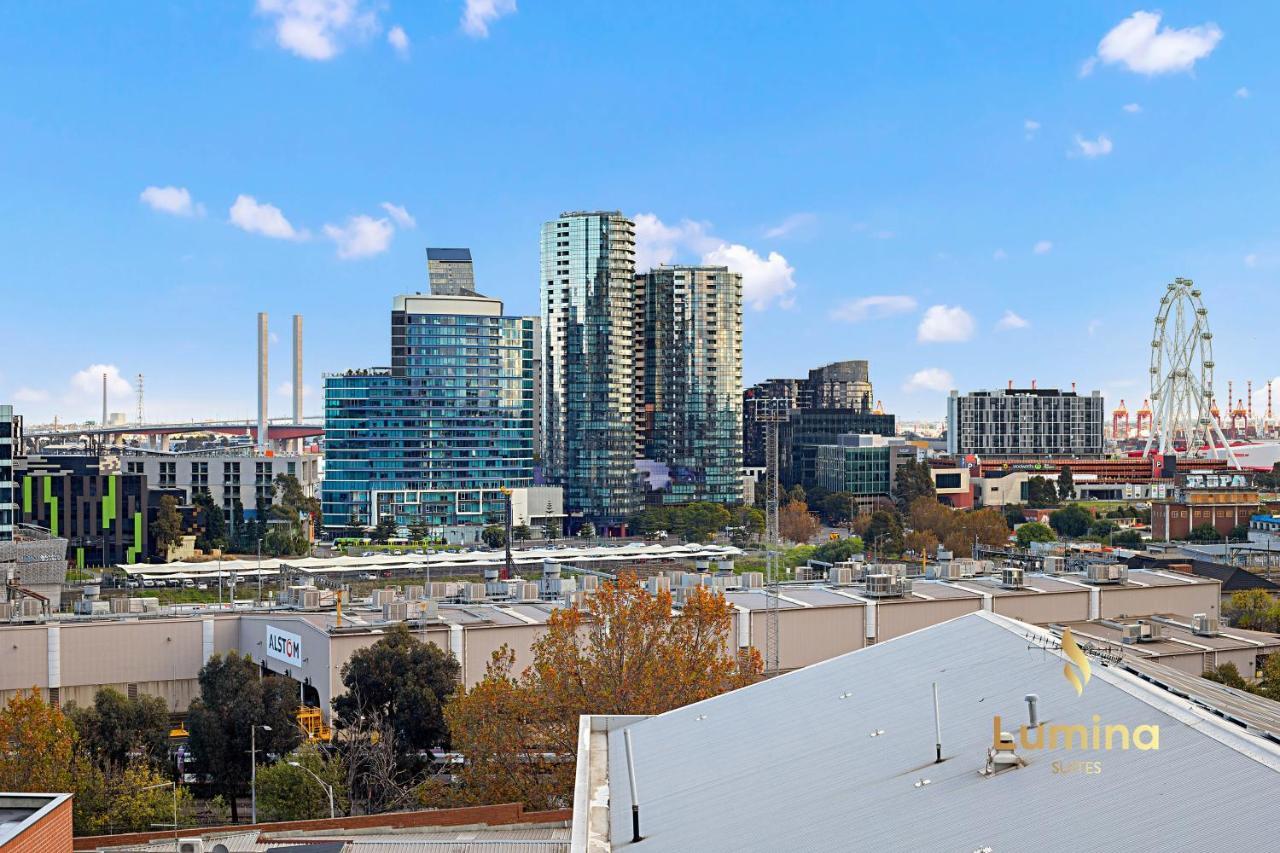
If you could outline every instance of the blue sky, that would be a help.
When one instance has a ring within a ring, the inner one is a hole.
[[[247,416],[254,408],[255,311],[270,311],[274,332],[272,384],[288,383],[288,315],[306,316],[308,412],[320,413],[321,372],[387,362],[391,296],[426,287],[424,246],[471,246],[482,289],[521,313],[537,312],[539,224],[566,209],[609,208],[639,216],[644,259],[726,261],[746,274],[745,381],[796,374],[836,358],[870,358],[878,396],[902,417],[942,417],[945,388],[999,387],[1009,379],[1100,390],[1135,409],[1145,392],[1151,321],[1165,281],[1184,275],[1202,284],[1216,338],[1219,385],[1277,375],[1269,358],[1280,256],[1277,213],[1280,67],[1273,56],[1280,6],[1166,3],[1159,12],[1130,4],[885,4],[758,2],[541,3],[482,0],[422,3],[337,0],[8,5],[0,33],[0,277],[9,357],[0,361],[0,400],[14,400],[31,421],[96,417],[101,364],[113,370],[112,409],[134,412],[133,375],[145,373],[148,417]],[[287,412],[285,387],[272,397],[276,414]]]

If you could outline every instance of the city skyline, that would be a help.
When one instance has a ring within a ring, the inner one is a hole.
[[[1203,287],[1216,339],[1219,399],[1251,378],[1258,409],[1273,371],[1260,359],[1280,246],[1268,206],[1275,170],[1266,141],[1274,130],[1266,33],[1280,16],[1270,8],[1212,10],[1181,3],[1157,13],[1106,3],[1068,10],[1002,9],[1000,16],[919,8],[827,10],[823,27],[789,16],[784,4],[746,3],[732,17],[694,6],[611,9],[608,23],[583,10],[458,3],[429,8],[345,1],[350,17],[297,18],[297,4],[262,2],[168,11],[15,9],[0,42],[0,68],[15,84],[0,96],[0,173],[9,189],[0,210],[12,292],[46,293],[73,307],[57,321],[12,324],[14,351],[31,355],[0,369],[0,396],[31,422],[97,418],[103,365],[110,368],[111,410],[134,414],[133,376],[146,375],[147,415],[153,419],[252,415],[255,311],[273,314],[272,414],[289,411],[287,316],[307,316],[307,414],[321,412],[321,373],[380,361],[387,300],[428,288],[425,246],[471,246],[483,291],[520,315],[538,313],[538,227],[564,209],[617,209],[637,222],[637,271],[659,262],[724,264],[744,276],[743,384],[793,375],[832,361],[867,358],[875,365],[877,398],[903,419],[943,419],[947,392],[1029,384],[1102,390],[1108,411],[1123,398],[1133,411],[1145,396],[1150,324],[1166,282],[1184,275]],[[652,114],[666,126],[715,126],[717,133],[633,133]],[[560,78],[588,80],[551,110]],[[653,43],[683,57],[679,69],[660,62]],[[750,50],[768,46],[772,61],[753,68]]]

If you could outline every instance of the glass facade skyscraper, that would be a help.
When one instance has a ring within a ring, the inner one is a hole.
[[[635,236],[634,223],[619,212],[569,212],[543,225],[541,239],[541,310],[543,329],[544,456],[548,478],[564,487],[566,510],[571,514],[605,527],[620,524],[641,509],[638,479],[634,471],[635,443],[633,336],[632,328]]]
[[[663,504],[677,504],[699,501],[740,504],[742,497],[742,276],[719,266],[663,266],[637,276],[635,333],[637,371],[636,390],[637,421],[643,457],[666,465],[671,480],[658,497]]]
[[[358,525],[375,526],[380,519],[392,518],[399,527],[421,524],[434,528],[497,522],[505,516],[505,498],[500,489],[527,487],[533,482],[534,322],[529,318],[502,315],[502,302],[481,297],[408,295],[396,297],[391,318],[391,366],[350,371],[325,376],[326,471],[322,495],[324,525],[331,528],[347,526],[353,518]]]
[[[473,262],[469,248],[427,248],[429,282],[432,295],[453,296],[480,296],[475,287]]]

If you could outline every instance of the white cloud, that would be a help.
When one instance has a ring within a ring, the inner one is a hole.
[[[307,232],[296,229],[285,217],[279,208],[267,203],[259,203],[254,197],[242,194],[237,197],[229,212],[231,224],[245,231],[277,239],[296,240],[303,240],[307,238]]]
[[[1110,154],[1113,149],[1113,143],[1106,134],[1100,134],[1095,141],[1083,138],[1080,134],[1076,134],[1074,140],[1076,147],[1076,153],[1088,158],[1093,158]]]
[[[844,302],[831,312],[831,318],[841,321],[855,323],[870,319],[881,318],[914,311],[918,304],[915,298],[905,295],[874,295]]]
[[[394,222],[402,228],[412,228],[416,227],[416,219],[409,213],[405,207],[388,202],[384,202],[379,206],[389,214]]]
[[[1094,318],[1088,322],[1086,329],[1088,336],[1093,336],[1103,325],[1103,320]]]
[[[131,394],[133,389],[129,382],[122,377],[117,366],[108,364],[93,364],[73,374],[70,381],[71,390],[75,393],[92,395],[97,398],[101,397],[104,373],[106,376],[108,397],[119,397]]]
[[[1047,254],[1053,249],[1053,243],[1048,240],[1039,240],[1034,246],[1032,251],[1036,254]]]
[[[941,368],[932,367],[922,369],[913,373],[904,386],[904,391],[911,392],[925,390],[941,392],[946,392],[954,387],[954,378],[950,372]]]
[[[743,300],[757,310],[763,310],[775,301],[783,308],[791,307],[795,300],[789,295],[795,288],[794,269],[780,253],[771,250],[765,258],[744,245],[726,243],[703,255],[702,263],[712,265],[722,265],[743,276]]]
[[[730,242],[712,235],[709,223],[686,219],[674,226],[665,224],[654,214],[644,213],[633,216],[636,227],[636,269],[642,271],[664,264],[676,262],[681,255],[696,254],[704,264],[725,266],[743,276],[744,302],[761,311],[775,301],[782,307],[790,307],[793,301],[789,294],[795,288],[794,269],[780,253],[772,251],[765,256],[744,245]]]
[[[1126,112],[1132,114],[1140,113],[1142,109],[1141,105],[1137,103],[1128,103],[1121,108]]]
[[[1007,259],[1007,254],[1005,250],[1001,248],[999,248],[993,252],[993,259],[999,261]]]
[[[257,0],[256,13],[274,19],[275,39],[280,47],[306,59],[322,61],[331,59],[343,50],[348,43],[369,37],[380,30],[377,6],[366,7],[361,0]]]
[[[1245,256],[1243,260],[1246,267],[1255,268],[1258,262],[1258,255],[1254,253],[1250,253]]]
[[[401,58],[407,58],[410,51],[410,40],[402,26],[396,25],[389,30],[387,36],[387,41]]]
[[[1124,20],[1105,35],[1099,43],[1096,55],[1085,62],[1081,69],[1081,77],[1089,74],[1098,62],[1121,65],[1133,72],[1149,75],[1192,70],[1196,61],[1208,56],[1222,38],[1222,31],[1216,24],[1210,23],[1181,29],[1159,28],[1162,12],[1139,11]]]
[[[385,218],[375,219],[366,215],[358,215],[349,218],[344,226],[328,224],[324,226],[324,234],[337,244],[337,256],[342,259],[356,259],[370,257],[384,252],[389,248],[395,229],[389,220]]]
[[[49,392],[41,389],[35,389],[23,386],[13,392],[12,397],[15,402],[28,403],[44,402],[48,400],[50,396]]]
[[[489,25],[500,18],[510,14],[514,14],[517,10],[516,0],[465,0],[461,26],[464,32],[475,38],[486,38],[489,34]]]
[[[918,327],[916,339],[920,342],[963,342],[971,339],[974,329],[974,321],[971,315],[960,306],[934,305],[927,309]]]
[[[186,188],[170,186],[161,187],[153,186],[148,186],[139,194],[140,201],[157,211],[171,215],[187,217],[204,214],[203,205],[193,203],[190,193]]]
[[[1249,98],[1251,93],[1248,88],[1242,86],[1235,91],[1234,96],[1239,99],[1245,99]]]
[[[768,238],[778,238],[787,236],[810,226],[816,222],[817,216],[812,213],[796,213],[789,216],[777,225],[766,230],[764,236]]]
[[[1041,126],[1040,122],[1032,119],[1026,119],[1023,124],[1025,135],[1026,140],[1032,140]]]
[[[1027,328],[1030,322],[1011,310],[1006,310],[996,325],[997,330],[1013,330]]]

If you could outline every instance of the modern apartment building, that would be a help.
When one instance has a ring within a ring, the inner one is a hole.
[[[572,517],[601,526],[617,526],[641,509],[641,498],[635,469],[636,425],[634,407],[634,342],[635,224],[618,211],[568,212],[543,225],[541,236],[541,314],[543,326],[544,440],[543,453],[548,479],[564,487],[566,508]]]
[[[447,536],[452,528],[489,524],[506,517],[506,489],[521,489],[533,485],[534,324],[530,318],[504,315],[502,301],[481,297],[413,294],[395,297],[391,318],[391,366],[347,371],[325,377],[326,465],[322,498],[324,525],[334,530],[352,523],[370,527],[389,517],[400,527],[423,525]]]
[[[472,258],[469,248],[427,248],[429,284],[432,295],[443,296],[480,296],[476,290]]]
[[[865,360],[850,360],[832,363],[809,371],[807,382],[808,408],[831,408],[870,411],[874,408],[873,389],[869,374],[869,363]]]
[[[260,503],[265,509],[273,502],[276,477],[287,475],[296,478],[307,497],[317,496],[320,479],[320,453],[277,453],[266,455],[256,454],[250,446],[213,451],[203,450],[176,453],[156,451],[145,448],[129,448],[123,451],[120,464],[123,474],[143,474],[150,488],[181,489],[184,495],[182,503],[191,503],[197,491],[206,491],[230,519],[237,498],[247,518],[255,518]]]
[[[840,409],[808,408],[792,410],[779,425],[779,452],[780,480],[786,486],[798,484],[805,488],[817,483],[817,455],[819,446],[837,444],[843,435],[852,434],[892,437],[896,432],[895,415],[879,414],[861,409]]]
[[[742,499],[741,393],[742,351],[742,277],[722,266],[663,266],[636,276],[634,334],[636,381],[638,455],[666,466],[670,480],[657,496],[657,503],[674,504],[702,501],[739,504]]]
[[[1104,402],[1100,392],[1095,390],[1088,397],[1057,389],[1011,389],[977,391],[962,395],[954,389],[948,399],[948,452],[953,456],[975,455],[984,458],[1013,457],[1069,457],[1080,458],[1101,457],[1103,453]]]
[[[15,514],[17,509],[13,463],[21,445],[21,418],[14,415],[12,405],[0,405],[0,541],[12,541],[14,537]]]
[[[893,435],[894,423],[892,416],[874,414],[874,393],[869,373],[869,362],[865,360],[850,360],[832,363],[810,370],[807,379],[770,379],[746,389],[743,393],[744,404],[742,437],[745,464],[749,467],[765,466],[764,419],[769,411],[776,411],[776,416],[786,419],[790,411],[816,409],[838,411],[843,414],[812,419],[815,424],[820,421],[824,424],[823,439],[830,444],[839,434],[867,432],[885,435]],[[784,470],[789,464],[790,451],[782,446],[787,437],[780,434],[780,450]],[[765,400],[775,401],[766,405]]]

